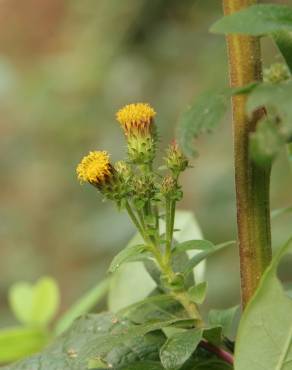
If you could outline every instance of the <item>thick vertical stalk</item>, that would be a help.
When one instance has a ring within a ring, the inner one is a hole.
[[[261,168],[257,166],[249,159],[249,133],[254,130],[258,119],[265,113],[262,111],[256,112],[252,120],[248,118],[245,112],[246,95],[239,95],[232,98],[235,163],[235,173],[237,208],[237,217],[240,258],[242,301],[244,307],[252,296],[257,286],[261,276],[271,259],[271,247],[270,224],[269,198],[270,168]],[[262,77],[262,70],[259,38],[243,35],[227,35],[231,87],[237,87],[242,86],[254,81],[259,81]],[[223,0],[225,16],[256,3],[257,0]]]

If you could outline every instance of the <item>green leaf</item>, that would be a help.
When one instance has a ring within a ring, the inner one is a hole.
[[[54,331],[57,335],[59,335],[69,328],[75,319],[84,314],[89,312],[104,296],[108,291],[110,283],[110,279],[105,279],[97,284],[97,285],[90,290],[69,308],[60,318],[56,324]]]
[[[162,365],[158,362],[150,361],[146,361],[144,362],[139,362],[128,365],[119,369],[123,370],[162,370],[164,369]]]
[[[110,267],[109,268],[109,272],[115,272],[123,263],[128,262],[139,261],[148,258],[150,254],[148,252],[147,254],[147,249],[145,245],[141,244],[137,244],[139,245],[129,245],[116,255],[111,263]]]
[[[289,6],[266,4],[261,4],[259,5],[254,5],[232,14],[224,17],[216,22],[211,28],[211,32],[228,34],[235,33],[252,35],[256,36],[260,36],[269,34],[280,31],[288,31],[292,30],[292,8]]]
[[[202,261],[208,257],[209,257],[215,253],[235,243],[235,241],[230,241],[223,243],[216,245],[215,245],[211,248],[205,251],[201,252],[197,254],[193,257],[190,260],[184,272],[185,276],[186,275],[192,271],[195,266],[196,266]]]
[[[32,318],[32,322],[36,324],[46,326],[52,319],[54,317],[59,306],[59,302],[60,298],[58,286],[56,282],[53,278],[47,277],[43,277],[37,282],[33,289],[33,295]]]
[[[205,300],[207,291],[208,284],[207,282],[203,282],[191,287],[188,291],[188,293],[190,297],[192,300],[193,301],[198,304],[202,304]]]
[[[0,363],[5,363],[15,361],[21,359],[41,350],[47,343],[49,339],[48,334],[41,330],[20,327],[4,329],[0,330]]]
[[[285,144],[285,140],[283,138],[274,122],[270,121],[267,117],[258,123],[256,131],[250,135],[250,153],[253,160],[260,166],[270,166],[270,165],[279,153]]]
[[[32,285],[28,283],[24,282],[18,282],[11,286],[9,290],[8,297],[10,306],[16,318],[22,323],[26,324],[31,322],[32,318],[33,293]]]
[[[175,254],[191,250],[206,250],[213,247],[213,243],[209,242],[211,241],[203,240],[190,240],[180,243],[176,244],[173,249],[172,253],[173,253],[174,256]]]
[[[70,329],[61,336],[43,352],[21,362],[9,367],[10,370],[42,370],[40,369],[53,370],[59,369],[66,370],[75,370],[86,369],[91,360],[95,359],[99,359],[113,368],[125,366],[140,360],[158,360],[158,355],[159,349],[165,340],[165,335],[159,330],[186,320],[175,318],[169,320],[152,322],[142,325],[134,324],[123,318],[109,313],[104,313],[97,315],[86,315],[79,319],[75,320]]]
[[[292,73],[292,31],[283,30],[277,32],[273,34],[273,38],[279,49],[282,55],[285,60],[288,67],[291,73]]]
[[[268,370],[291,370],[292,350],[292,300],[287,296],[277,275],[277,269],[280,261],[285,254],[292,252],[292,239],[290,239],[286,245],[278,251],[271,264],[267,269],[262,278],[256,292],[244,312],[240,324],[237,339],[235,353],[235,370],[257,370],[261,369]]]
[[[35,285],[24,282],[15,283],[10,289],[9,294],[9,300],[11,308],[18,320],[23,323],[29,325],[33,325],[46,326],[55,315],[59,305],[59,291],[57,283],[53,278],[48,277],[40,278]]]
[[[228,105],[228,97],[225,90],[217,91],[212,90],[204,93],[198,97],[188,110],[184,112],[180,118],[178,125],[178,140],[184,152],[190,156],[196,156],[197,152],[194,148],[193,140],[201,134],[212,131],[220,122],[226,112]]]
[[[222,333],[223,331],[221,326],[214,326],[212,327],[211,327],[204,329],[203,334],[204,339],[205,339],[210,343],[216,346],[220,346],[222,343]]]
[[[190,357],[193,353],[200,342],[202,338],[202,330],[198,329],[193,329],[178,333],[177,333],[170,337],[162,347],[160,351],[160,358],[163,365],[165,369],[173,369],[171,370],[179,369]]]
[[[208,316],[208,321],[210,326],[221,326],[223,331],[223,335],[228,336],[230,335],[230,333],[234,320],[235,316],[239,310],[239,306],[235,306],[233,307],[219,310],[215,309],[210,310]]]
[[[292,108],[291,104],[292,92],[292,81],[290,80],[278,84],[264,83],[259,85],[253,90],[249,96],[247,103],[247,110],[250,115],[251,113],[259,107],[264,106],[270,110],[275,113],[281,118],[282,122],[281,131],[283,135],[291,135],[292,131]]]
[[[129,319],[133,322],[141,324],[151,321],[158,320],[168,320],[178,318],[183,318],[188,319],[189,317],[187,313],[181,305],[172,297],[166,294],[162,294],[148,297],[141,301],[131,305],[125,308],[118,312],[118,315]]]

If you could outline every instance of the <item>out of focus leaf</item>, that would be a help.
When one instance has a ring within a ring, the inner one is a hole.
[[[288,370],[291,368],[292,350],[292,301],[286,294],[281,283],[278,278],[277,273],[278,266],[283,256],[292,252],[292,239],[290,239],[286,245],[278,252],[264,274],[260,282],[258,289],[243,313],[238,332],[235,351],[235,370],[259,370],[259,368],[267,370]]]
[[[89,312],[104,296],[108,291],[110,283],[110,279],[105,279],[97,284],[97,285],[90,290],[69,308],[60,318],[56,324],[55,331],[56,335],[59,335],[69,328],[75,319],[84,314]]]
[[[233,33],[246,34],[257,36],[260,36],[284,30],[285,31],[292,30],[292,8],[288,6],[269,4],[259,4],[250,6],[240,11],[224,17],[216,22],[211,28],[211,32],[229,34]]]
[[[246,94],[253,90],[258,84],[253,82],[245,86],[234,88],[227,88],[219,90],[214,89],[214,90],[206,92],[200,95],[195,101],[181,116],[178,125],[178,140],[184,152],[190,156],[196,156],[197,152],[194,145],[194,141],[199,135],[213,131],[213,129],[217,127],[223,118],[229,106],[229,100],[232,95]]]
[[[170,337],[162,347],[160,351],[160,358],[163,365],[165,369],[169,369],[173,370],[178,369],[188,360],[195,350],[202,338],[202,330],[198,329],[192,329],[180,333],[176,333]]]
[[[179,121],[178,132],[178,140],[184,152],[190,156],[196,156],[197,152],[194,148],[193,140],[201,134],[212,131],[220,122],[226,112],[228,105],[228,97],[225,90],[221,91],[212,90],[205,93],[198,97],[188,110],[183,113]]]
[[[3,363],[15,361],[39,351],[46,345],[49,339],[48,335],[44,331],[36,329],[32,329],[23,327],[15,327],[17,328],[2,329],[0,332],[0,363],[4,364]]]
[[[12,310],[19,321],[28,325],[33,325],[46,326],[55,315],[59,305],[59,291],[58,286],[55,280],[49,277],[43,277],[34,285],[24,282],[17,283],[12,286],[9,292],[9,300]]]

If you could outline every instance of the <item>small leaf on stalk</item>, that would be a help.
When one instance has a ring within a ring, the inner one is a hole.
[[[109,268],[109,272],[115,272],[123,263],[130,262],[139,261],[147,259],[149,257],[149,253],[147,253],[147,249],[145,245],[141,244],[137,244],[139,245],[132,245],[128,246],[116,255],[111,263]]]
[[[180,243],[176,244],[172,252],[174,254],[181,253],[190,250],[206,250],[212,248],[214,245],[210,241],[206,240],[190,240]]]
[[[205,300],[207,292],[208,283],[207,282],[203,282],[191,287],[188,291],[188,293],[192,301],[193,301],[198,304],[202,304]]]
[[[276,32],[273,34],[273,38],[282,55],[285,60],[290,72],[292,72],[292,31],[283,30],[281,31]]]
[[[231,328],[233,324],[234,319],[239,309],[239,306],[235,306],[227,309],[220,309],[222,310],[213,309],[209,311],[208,319],[209,325],[214,326],[221,326],[223,331],[224,336],[229,336]]]

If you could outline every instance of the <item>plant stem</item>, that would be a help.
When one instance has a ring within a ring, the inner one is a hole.
[[[145,233],[143,228],[140,224],[129,202],[127,200],[126,204],[126,208],[129,215],[129,216],[143,238],[144,240],[145,238]]]
[[[242,95],[232,97],[235,164],[235,175],[237,206],[237,217],[240,259],[242,298],[243,307],[245,307],[258,285],[259,280],[271,259],[271,242],[269,197],[270,167],[261,168],[251,161],[249,154],[249,133],[254,131],[258,121],[264,114],[263,110],[256,111],[252,119],[248,119],[245,109],[247,96]],[[259,38],[243,35],[227,35],[231,86],[240,87],[254,81],[260,81],[262,77],[262,70]],[[257,0],[223,0],[224,10],[226,16],[241,9],[257,3]]]
[[[227,363],[233,365],[234,362],[233,355],[226,351],[218,347],[217,347],[206,341],[201,341],[200,343],[200,347],[201,347],[212,353],[216,354],[217,356]]]

